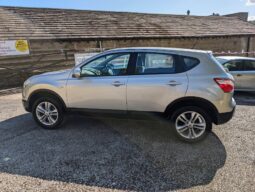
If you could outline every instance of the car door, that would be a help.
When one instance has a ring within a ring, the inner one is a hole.
[[[81,77],[79,78],[69,77],[67,84],[67,89],[68,107],[73,108],[100,109],[122,110],[126,110],[126,97],[127,75],[127,69],[131,53],[115,53],[99,57],[87,63],[81,67]]]
[[[223,66],[229,70],[230,74],[232,74],[235,80],[235,89],[238,90],[242,89],[242,79],[243,69],[243,65],[244,61],[242,60],[233,60],[229,61],[223,64]]]
[[[243,63],[243,68],[241,73],[236,75],[239,75],[239,80],[241,89],[246,90],[255,90],[255,60],[244,60]]]
[[[170,54],[160,53],[156,53],[142,52],[137,54],[136,64],[134,74],[128,77],[127,96],[127,100],[128,110],[139,111],[144,111],[163,112],[166,108],[167,105],[176,99],[184,96],[187,89],[188,81],[186,73],[176,73],[177,65],[178,67],[176,56]]]

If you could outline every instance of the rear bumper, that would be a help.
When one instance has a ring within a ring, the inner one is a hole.
[[[215,123],[217,125],[223,124],[231,120],[234,115],[235,111],[235,106],[234,109],[230,112],[224,113],[220,113],[217,115],[217,119]]]
[[[27,112],[31,112],[29,108],[29,104],[28,101],[24,100],[22,100],[22,103],[24,108]]]

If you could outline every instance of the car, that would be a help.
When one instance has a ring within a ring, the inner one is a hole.
[[[235,90],[238,91],[250,91],[254,92],[255,90],[255,58],[244,57],[236,56],[218,56],[220,57],[216,57],[219,62],[234,76],[235,82]]]
[[[234,78],[224,70],[223,66],[218,63],[210,51],[195,50],[171,48],[120,48],[103,52],[87,60],[70,70],[51,72],[34,76],[25,81],[22,92],[23,98],[23,104],[26,110],[32,113],[35,120],[41,127],[48,129],[53,129],[59,127],[62,123],[66,112],[79,111],[98,111],[103,112],[110,111],[118,113],[125,112],[124,114],[135,112],[149,112],[162,114],[169,122],[174,127],[174,131],[179,138],[188,142],[195,142],[204,139],[209,131],[212,129],[212,124],[222,124],[228,122],[232,117],[234,113],[236,104],[233,98],[234,84]]]

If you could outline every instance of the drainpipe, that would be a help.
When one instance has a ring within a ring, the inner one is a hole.
[[[247,48],[246,53],[247,51],[246,56],[249,57],[250,45],[250,41],[251,37],[249,36],[248,35],[247,42]]]
[[[99,43],[100,51],[102,52],[103,51],[102,42],[100,39]]]

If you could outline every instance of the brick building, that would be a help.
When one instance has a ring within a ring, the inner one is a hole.
[[[40,8],[0,7],[0,40],[11,40],[24,39],[28,40],[30,49],[30,54],[26,56],[10,57],[0,57],[0,87],[4,87],[17,86],[21,84],[23,79],[32,74],[73,66],[75,53],[91,52],[120,47],[150,46],[167,47],[176,47],[200,49],[211,50],[218,53],[225,52],[245,52],[243,55],[248,55],[246,52],[255,52],[255,25],[235,17],[225,16],[195,16],[177,15],[136,13],[76,10]]]

